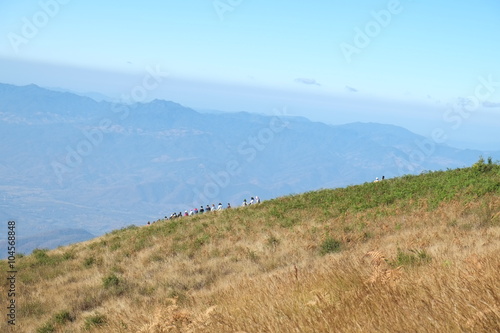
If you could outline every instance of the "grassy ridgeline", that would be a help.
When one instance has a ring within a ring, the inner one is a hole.
[[[96,239],[51,251],[38,250],[17,260],[18,318],[15,332],[289,332],[296,330],[303,332],[494,332],[500,328],[500,207],[500,165],[480,161],[470,168],[433,172],[333,190],[323,190],[270,200],[257,205],[173,220],[159,221],[148,227],[130,227],[112,232]],[[0,279],[4,280],[6,265],[3,260]],[[8,331],[6,323],[1,322],[0,331]]]

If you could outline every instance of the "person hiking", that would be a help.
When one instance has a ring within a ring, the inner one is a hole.
[[[244,199],[242,205],[243,206],[247,206],[247,201],[248,200]]]
[[[225,209],[231,209],[231,206],[229,202],[227,205],[227,208]]]
[[[259,197],[257,195],[255,198],[256,203],[259,204],[261,201]]]
[[[249,204],[250,205],[254,204],[254,199],[252,196],[250,201]]]
[[[221,203],[219,203],[217,209],[219,211],[223,210],[223,207]]]
[[[207,203],[205,210],[206,212],[210,212],[211,209],[209,205]]]

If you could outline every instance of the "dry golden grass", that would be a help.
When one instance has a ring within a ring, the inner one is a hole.
[[[17,324],[14,331],[2,321],[0,329],[4,332],[328,332],[500,332],[500,229],[499,224],[500,198],[493,193],[469,201],[453,200],[442,202],[436,209],[429,209],[425,200],[404,204],[380,206],[330,217],[318,206],[297,210],[286,216],[273,201],[252,207],[172,221],[161,221],[150,226],[117,231],[91,241],[47,252],[49,260],[32,255],[19,259]],[[322,255],[326,237],[334,237],[342,244],[339,251]],[[0,278],[5,279],[3,265]]]
[[[274,275],[244,280],[220,292],[216,316],[208,332],[233,332],[239,330],[251,332],[477,332],[495,332],[500,328],[499,289],[500,256],[498,242],[500,234],[496,231],[464,232],[458,235],[450,235],[449,240],[462,235],[462,244],[458,246],[442,241],[429,243],[432,253],[432,261],[421,266],[392,269],[388,268],[382,269],[377,257],[375,265],[362,259],[364,255],[362,251],[332,255],[299,270],[299,280],[294,279],[292,269]],[[380,246],[384,252],[395,254],[390,246]],[[429,235],[434,231],[447,232],[447,228],[437,227]],[[476,251],[477,239],[481,239],[481,248]]]

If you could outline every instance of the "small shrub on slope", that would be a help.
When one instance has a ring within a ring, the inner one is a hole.
[[[341,242],[335,239],[329,237],[325,239],[322,243],[320,247],[320,254],[323,255],[330,253],[340,252],[341,250]]]

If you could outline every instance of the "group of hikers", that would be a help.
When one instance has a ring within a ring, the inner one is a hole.
[[[181,217],[185,216],[185,217],[208,212],[213,212],[222,211],[223,209],[231,209],[232,207],[230,203],[227,203],[227,206],[224,208],[222,204],[223,203],[219,203],[217,207],[213,203],[212,206],[207,204],[206,207],[200,206],[200,208],[194,208],[189,211],[185,210],[183,214],[182,212],[177,213],[175,212],[170,215],[170,217],[165,216],[165,219],[172,219]],[[261,202],[260,198],[257,196],[249,198],[251,199],[248,202],[246,198],[241,205],[243,207],[250,205],[257,204]],[[383,175],[380,180],[377,176],[374,182],[382,181],[386,178]],[[147,225],[152,224],[148,221]]]
[[[183,214],[182,211],[178,213],[175,212],[170,215],[170,217],[165,216],[165,219],[172,219],[182,217],[192,216],[198,214],[221,211],[225,209],[231,209],[232,207],[230,203],[227,203],[227,205],[224,209],[222,203],[219,203],[217,207],[213,203],[212,206],[207,204],[206,207],[200,206],[200,208],[194,208],[189,211],[185,210]],[[261,203],[260,197],[256,196],[249,199],[251,200],[247,202],[247,198],[243,200],[242,207],[246,206]],[[152,224],[148,221],[147,225]]]
[[[216,207],[213,203],[212,206],[207,204],[206,207],[200,206],[200,208],[194,208],[189,211],[185,210],[183,214],[182,212],[177,213],[175,212],[170,215],[170,217],[165,216],[165,219],[172,219],[182,217],[192,216],[198,214],[221,211],[225,209],[231,209],[232,207],[230,203],[227,203],[227,206],[224,208],[221,202]],[[249,198],[251,199],[248,202],[246,198],[241,205],[243,207],[250,205],[257,204],[261,202],[260,198],[257,196]],[[377,176],[374,182],[378,182],[385,179],[385,176],[383,176],[380,180]],[[152,224],[148,221],[147,225]]]

